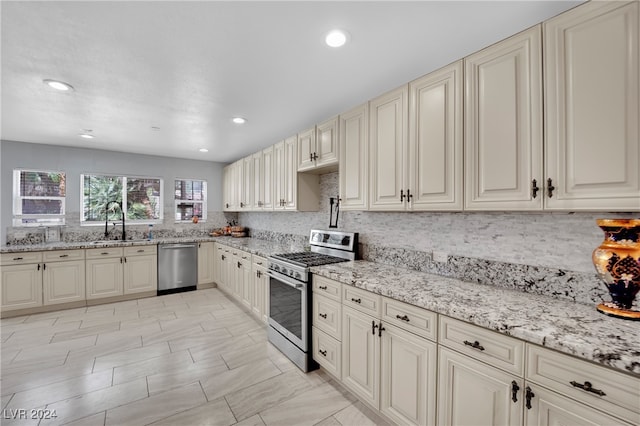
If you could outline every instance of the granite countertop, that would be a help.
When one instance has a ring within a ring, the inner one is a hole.
[[[596,311],[595,306],[589,306],[497,287],[461,281],[456,279],[381,264],[358,260],[310,268],[312,273],[420,307],[533,343],[599,363],[640,377],[640,323],[609,317]]]

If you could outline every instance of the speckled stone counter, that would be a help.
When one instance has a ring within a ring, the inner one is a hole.
[[[474,324],[511,336],[640,376],[640,323],[608,317],[597,312],[594,306],[583,305],[496,287],[471,283],[445,277],[364,261],[352,261],[312,268],[313,273],[331,279]]]

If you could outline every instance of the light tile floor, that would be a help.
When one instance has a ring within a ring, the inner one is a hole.
[[[305,374],[267,342],[266,327],[217,288],[198,291],[0,320],[2,425],[176,425],[377,425],[387,424],[328,375],[320,370]],[[54,418],[37,418],[56,413]]]

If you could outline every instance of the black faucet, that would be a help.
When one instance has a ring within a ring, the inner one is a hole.
[[[108,214],[109,206],[113,204],[117,204],[121,209],[122,216],[122,241],[126,241],[125,219],[125,214],[123,210],[121,205],[116,201],[111,201],[106,204],[105,211],[106,220],[105,221],[105,239],[108,238],[109,233],[108,228]]]

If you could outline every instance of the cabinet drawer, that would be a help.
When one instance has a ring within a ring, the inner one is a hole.
[[[0,256],[0,263],[3,265],[12,265],[23,264],[38,263],[42,261],[42,252],[18,252],[14,253],[5,253]]]
[[[440,315],[439,340],[440,344],[502,369],[521,376],[524,374],[524,342],[508,336],[499,334],[477,326],[447,317]]]
[[[383,297],[382,300],[382,318],[383,322],[387,322],[395,325],[403,329],[432,340],[436,340],[437,336],[437,314],[433,312],[401,302]]]
[[[614,414],[634,424],[640,424],[640,379],[582,360],[541,347],[531,344],[527,344],[527,360],[526,379],[534,382],[609,413]],[[591,387],[591,391],[583,389],[588,382],[587,388]]]
[[[248,261],[250,264],[252,261],[252,257],[251,253],[240,250],[236,250],[233,255],[237,255],[239,259],[240,260],[244,261]]]
[[[360,311],[374,316],[379,319],[381,311],[381,296],[373,293],[350,286],[344,284],[343,289],[343,305],[350,306]]]
[[[327,372],[339,379],[341,379],[341,343],[315,327],[312,327],[313,349],[313,359],[317,361]]]
[[[318,293],[335,300],[340,302],[341,283],[331,280],[321,276],[314,275],[312,279],[313,285],[313,292]]]
[[[260,267],[265,268],[268,266],[267,263],[266,259],[260,256],[254,255],[252,257],[252,261],[254,265],[254,267]]]
[[[124,256],[148,255],[157,254],[157,245],[144,245],[142,246],[137,246],[125,247],[123,248],[124,252]]]
[[[313,317],[312,324],[316,327],[338,340],[341,340],[341,303],[318,294],[313,294]]]
[[[85,257],[85,249],[78,249],[76,250],[60,250],[43,252],[43,261],[46,262],[68,261],[73,260],[83,260]]]
[[[107,247],[103,248],[87,249],[85,254],[87,259],[106,258],[117,257],[121,257],[123,254],[123,249],[120,247]]]

